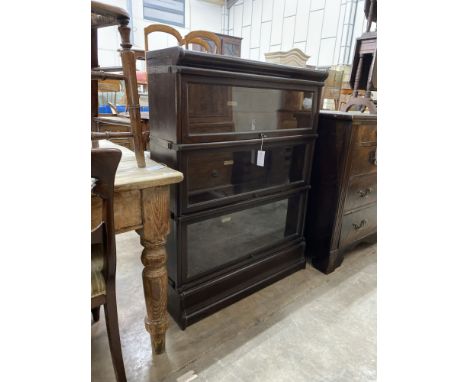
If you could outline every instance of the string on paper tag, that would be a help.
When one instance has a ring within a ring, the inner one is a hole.
[[[257,166],[263,167],[264,166],[265,152],[264,150],[263,152],[263,142],[264,136],[265,135],[261,134],[261,147],[259,151],[257,153]]]

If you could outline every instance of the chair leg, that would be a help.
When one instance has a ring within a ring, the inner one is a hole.
[[[111,355],[117,382],[126,382],[126,377],[121,348],[120,336],[119,331],[117,310],[115,294],[115,289],[109,288],[108,284],[107,297],[107,302],[104,306],[106,320],[106,324]]]
[[[91,310],[94,322],[98,322],[100,318],[100,306],[97,307],[92,309]]]

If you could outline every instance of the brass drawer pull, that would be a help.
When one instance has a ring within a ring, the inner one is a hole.
[[[376,166],[377,166],[377,150],[376,150],[372,152],[371,152],[369,156],[369,162]]]
[[[367,220],[365,219],[364,219],[359,223],[361,224],[356,224],[354,223],[352,224],[354,229],[357,230],[361,229],[363,227],[367,224]]]
[[[358,193],[361,198],[367,197],[372,191],[372,188],[368,188],[364,190],[359,190]]]

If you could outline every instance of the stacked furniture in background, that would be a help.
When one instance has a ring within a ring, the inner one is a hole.
[[[266,63],[267,62],[279,64],[298,67],[307,67],[307,60],[311,57],[304,53],[304,52],[297,48],[294,48],[287,51],[282,51],[268,52],[264,54]]]
[[[314,267],[325,273],[330,273],[342,263],[344,252],[359,243],[365,241],[375,242],[377,229],[377,114],[371,114],[336,112],[320,111],[318,134],[311,179],[311,188],[308,208],[305,235],[307,242],[307,253]]]
[[[192,48],[199,47],[205,49],[205,51],[219,54],[221,51],[221,41],[215,33],[207,31],[201,30],[192,31],[183,37],[175,28],[162,24],[152,24],[144,28],[145,52],[149,51],[149,47],[148,36],[153,33],[157,32],[161,32],[172,35],[176,39],[179,46],[185,46],[187,49],[191,43]]]
[[[95,1],[91,1],[91,125],[93,148],[98,146],[96,141],[102,139],[127,140],[132,138],[132,146],[139,167],[145,167],[144,147],[145,143],[143,138],[138,91],[135,57],[130,40],[129,14],[124,9]],[[129,118],[121,118],[117,126],[125,126],[117,131],[110,131],[101,127],[105,125],[116,125],[115,117],[98,117],[98,81],[106,79],[124,80],[127,99]],[[98,28],[117,26],[120,34],[122,49],[120,53],[122,61],[122,67],[100,67],[98,61]]]
[[[220,39],[221,47],[218,54],[236,57],[241,57],[241,46],[242,38],[218,33],[214,34]],[[214,44],[212,40],[203,38],[209,44],[212,49]],[[194,45],[192,50],[197,51],[201,51],[200,46]],[[212,51],[214,50],[209,50]]]
[[[167,239],[169,284],[168,309],[180,327],[184,328],[202,318],[283,277],[305,267],[303,227],[309,180],[316,134],[320,94],[327,73],[191,51],[176,47],[147,53],[151,139],[150,145],[151,157],[184,173],[184,181],[173,187],[171,194],[171,232]]]
[[[355,49],[350,80],[350,84],[353,89],[352,95],[345,104],[341,107],[341,111],[356,110],[363,111],[367,108],[370,113],[377,113],[377,109],[371,97],[371,92],[377,90],[377,31],[370,31],[372,23],[377,23],[377,0],[365,0],[364,6],[364,10],[367,21],[366,31],[362,36],[356,39]],[[360,89],[365,89],[364,98],[359,95]]]

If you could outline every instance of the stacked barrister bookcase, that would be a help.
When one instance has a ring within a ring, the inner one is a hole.
[[[327,73],[318,71],[190,51],[175,47],[147,53],[150,118],[150,148],[152,158],[184,173],[184,181],[173,188],[171,196],[171,230],[167,245],[167,264],[169,281],[168,310],[179,326],[183,328],[255,291],[305,267],[303,228],[314,146],[316,139],[320,93]]]

